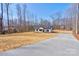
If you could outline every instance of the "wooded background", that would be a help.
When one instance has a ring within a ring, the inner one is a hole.
[[[52,22],[48,21],[50,20],[44,19],[42,17],[38,19],[37,20],[37,15],[32,14],[34,13],[29,12],[29,10],[27,10],[27,4],[18,4],[6,3],[2,3],[0,4],[1,8],[0,21],[0,33],[5,32],[3,31],[7,31],[7,33],[21,32],[25,32],[34,31],[34,26],[37,25],[44,24],[48,24],[48,27],[50,24],[53,28],[54,29],[67,30],[71,30],[75,33],[77,33],[75,34],[79,33],[79,4],[75,3],[71,4],[69,8],[65,10],[64,9],[64,14],[66,14],[66,16],[62,17],[62,13],[59,11],[51,15],[48,16],[52,19]],[[14,18],[13,13],[15,13],[13,9],[11,8],[10,10],[11,5],[15,6],[17,8],[15,8],[17,12],[16,11],[17,18]],[[7,21],[5,21],[4,16],[5,18],[4,13],[7,15],[6,18]],[[3,23],[6,22],[5,24]]]

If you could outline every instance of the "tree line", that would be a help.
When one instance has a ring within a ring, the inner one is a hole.
[[[66,10],[65,9],[62,16],[62,13],[60,13],[60,11],[53,14],[51,17],[54,21],[53,22],[54,29],[60,29],[60,30],[70,30],[77,34],[79,33],[79,4],[78,3],[72,3],[72,4],[70,4],[69,8],[67,8]],[[64,15],[64,16],[63,15]],[[62,17],[63,16],[63,17]]]
[[[4,28],[5,30],[6,28],[8,33],[17,32],[23,32],[34,31],[34,26],[37,25],[43,24],[41,25],[45,26],[43,25],[48,26],[52,25],[53,29],[67,30],[71,30],[75,33],[79,33],[79,16],[78,18],[79,14],[79,4],[71,4],[65,11],[64,9],[63,15],[60,11],[56,11],[58,12],[52,14],[50,17],[52,20],[52,22],[51,22],[48,20],[46,20],[42,18],[37,18],[37,16],[30,12],[29,11],[27,8],[28,7],[27,4],[23,3],[25,4],[19,4],[5,3],[3,4],[2,2],[0,5],[1,6],[0,10],[1,8],[1,12],[0,15],[1,13],[0,20],[0,32],[4,32]],[[12,6],[16,7],[15,8],[14,10]],[[16,17],[14,17],[14,14],[16,14]],[[5,16],[4,14],[6,14],[6,17]],[[5,21],[5,17],[6,19],[6,21]],[[5,25],[4,22],[6,22]],[[14,11],[15,10],[17,11]]]
[[[0,32],[5,33],[5,32],[9,33],[18,32],[25,32],[34,31],[34,26],[36,25],[45,24],[49,23],[50,25],[50,21],[44,20],[46,19],[41,19],[42,17],[41,18],[37,18],[37,16],[35,15],[26,8],[28,7],[27,4],[23,3],[23,4],[16,3],[18,4],[8,3],[2,3],[0,4],[1,8],[1,21],[2,19],[0,27],[1,27],[0,31],[1,30]],[[16,16],[17,17],[14,16],[15,14]],[[5,16],[6,14],[6,18]],[[13,9],[13,7],[14,7],[14,8]],[[15,10],[16,10],[16,11],[15,12]],[[5,23],[5,24],[4,25],[4,23]],[[2,29],[2,27],[3,27],[3,28]]]

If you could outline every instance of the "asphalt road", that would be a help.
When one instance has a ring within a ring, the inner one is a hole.
[[[59,34],[58,36],[53,38],[49,39],[48,40],[33,44],[33,45],[24,46],[19,48],[10,50],[5,52],[0,52],[0,56],[79,56],[79,41],[77,41],[77,39],[71,34]]]

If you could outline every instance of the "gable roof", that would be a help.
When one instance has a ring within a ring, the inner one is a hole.
[[[51,29],[53,26],[48,25],[50,26],[44,25],[34,25],[34,29],[39,29],[41,27],[45,29]]]

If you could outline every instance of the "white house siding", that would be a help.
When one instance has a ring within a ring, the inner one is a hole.
[[[35,32],[38,32],[38,29],[35,29]]]
[[[47,32],[47,29],[44,29],[44,32]]]
[[[48,32],[52,32],[52,28],[48,30],[50,31]]]

